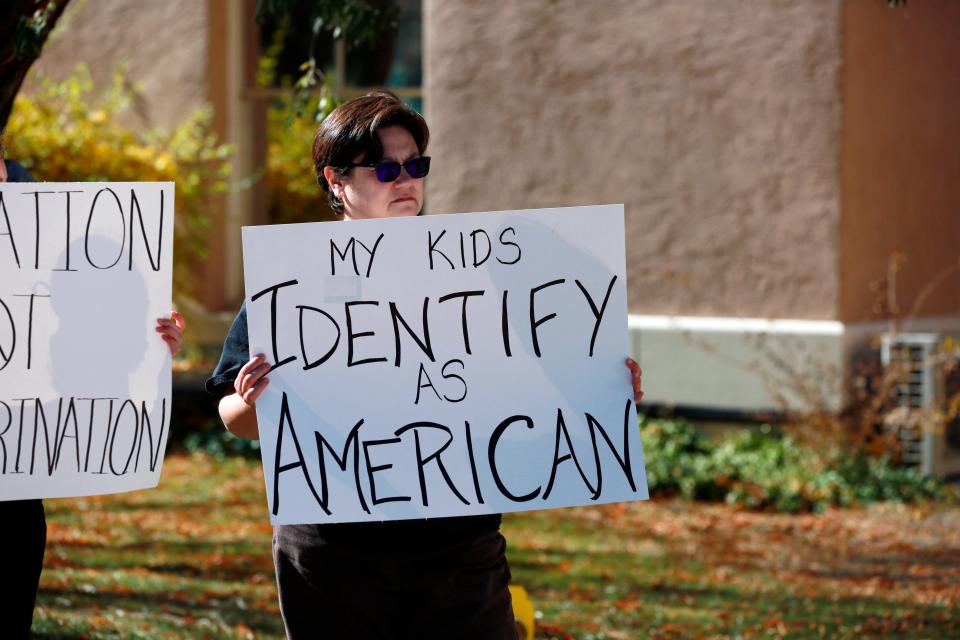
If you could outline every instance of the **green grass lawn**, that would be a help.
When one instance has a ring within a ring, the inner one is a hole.
[[[655,501],[505,515],[504,529],[514,581],[528,589],[538,613],[537,638],[607,639],[712,637],[947,638],[960,636],[960,508],[931,505],[908,507],[895,505],[794,516],[745,512],[723,505],[692,504],[680,501]],[[169,455],[159,489],[113,496],[47,501],[48,543],[33,631],[39,638],[278,638],[283,636],[270,557],[270,535],[259,463],[243,459]]]

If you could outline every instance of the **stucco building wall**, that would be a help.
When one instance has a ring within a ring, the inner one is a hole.
[[[626,204],[630,309],[632,313],[836,319],[838,314],[840,62],[840,5],[839,1],[716,3],[697,0],[580,2],[576,0],[477,3],[470,0],[425,0],[425,86],[435,168],[428,185],[428,206],[432,213],[621,202]]]
[[[171,0],[140,2],[125,0],[75,0],[67,9],[52,38],[46,44],[36,67],[54,79],[61,79],[83,62],[88,66],[94,82],[100,87],[107,86],[120,63],[128,64],[128,77],[140,88],[138,100],[131,105],[130,116],[137,126],[173,128],[191,111],[208,101],[207,68],[207,3],[194,0]],[[35,88],[36,77],[33,73],[24,89],[30,91]]]

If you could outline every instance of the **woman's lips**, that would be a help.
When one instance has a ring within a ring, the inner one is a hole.
[[[395,203],[400,203],[413,201],[416,200],[412,197],[407,196],[405,197],[401,197],[393,200],[392,202]]]

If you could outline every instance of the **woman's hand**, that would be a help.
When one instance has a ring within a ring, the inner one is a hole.
[[[266,362],[264,354],[257,354],[246,363],[239,371],[234,383],[236,394],[249,406],[255,406],[256,401],[270,381],[266,376],[272,366]]]
[[[176,356],[180,350],[182,345],[183,333],[185,330],[185,321],[182,315],[175,310],[170,312],[170,318],[158,318],[155,330],[160,334],[162,339],[166,342],[171,352],[171,356]]]
[[[240,437],[255,439],[259,439],[259,430],[255,406],[257,400],[269,383],[269,379],[266,376],[271,367],[263,354],[257,354],[241,367],[234,382],[234,390],[225,394],[221,399],[218,405],[218,412],[226,428],[232,433]]]
[[[638,405],[642,399],[644,394],[641,389],[642,377],[642,371],[636,361],[631,358],[627,358],[625,362],[631,373],[631,379],[634,395],[634,401],[635,405]]]

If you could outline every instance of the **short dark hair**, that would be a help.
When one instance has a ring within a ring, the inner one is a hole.
[[[376,131],[391,126],[401,126],[411,134],[421,155],[425,152],[429,138],[429,130],[423,117],[393,94],[388,92],[374,92],[348,101],[333,110],[320,124],[313,143],[312,157],[318,185],[327,192],[331,208],[339,215],[343,210],[343,204],[333,193],[323,173],[325,167],[330,166],[342,174],[349,170],[349,166],[360,156],[362,162],[379,162],[384,153]]]

